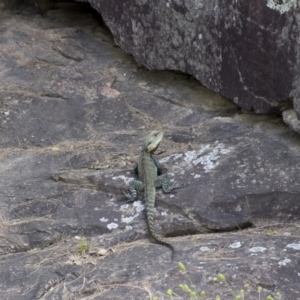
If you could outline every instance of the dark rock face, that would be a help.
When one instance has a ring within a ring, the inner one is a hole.
[[[296,2],[269,1],[205,1],[178,0],[170,1],[161,0],[157,1],[122,1],[88,0],[91,4],[103,17],[113,34],[116,42],[127,52],[133,55],[138,62],[150,69],[163,70],[163,69],[178,70],[194,75],[203,85],[222,94],[232,100],[238,105],[248,110],[253,110],[258,113],[264,113],[280,109],[280,103],[290,98],[295,75],[295,68],[298,64],[298,26]]]
[[[54,7],[55,2],[60,0],[0,0],[0,8],[10,9],[11,10],[15,12],[19,12],[20,11],[29,8],[27,7],[35,8],[37,12],[41,13],[39,14],[44,14],[47,10],[53,7]]]
[[[242,114],[236,105],[219,95],[208,90],[188,76],[171,72],[151,72],[138,66],[131,57],[115,46],[108,30],[86,4],[58,2],[55,10],[47,10],[43,16],[32,10],[15,14],[8,11],[0,11],[0,203],[0,298],[9,300],[56,299],[70,300],[95,299],[149,299],[155,296],[165,300],[166,289],[172,288],[186,300],[186,295],[178,289],[178,284],[188,283],[177,270],[177,261],[183,261],[198,290],[206,290],[208,300],[222,294],[222,299],[232,299],[225,284],[213,284],[212,277],[218,272],[224,273],[236,292],[249,282],[248,299],[257,299],[257,285],[263,286],[261,300],[280,291],[285,299],[297,299],[300,293],[299,278],[300,245],[299,202],[300,192],[299,175],[300,161],[298,136],[287,128],[278,117]],[[171,262],[169,249],[150,242],[144,215],[143,194],[133,204],[126,203],[121,191],[134,176],[132,168],[144,136],[153,129],[163,129],[165,136],[157,152],[158,157],[173,180],[187,185],[169,194],[158,191],[155,218],[155,230],[166,238],[176,248],[175,261]]]

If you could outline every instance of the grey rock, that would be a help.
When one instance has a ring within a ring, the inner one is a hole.
[[[0,83],[0,173],[0,294],[3,299],[125,299],[145,299],[156,296],[163,300],[167,289],[172,288],[184,298],[184,293],[177,288],[179,283],[188,283],[176,266],[178,261],[184,262],[197,290],[205,290],[210,298],[220,295],[229,299],[229,292],[224,284],[213,284],[212,279],[218,271],[224,273],[235,291],[239,291],[245,283],[249,283],[249,299],[257,298],[257,285],[263,286],[262,298],[280,291],[285,299],[297,299],[299,292],[300,227],[299,220],[299,136],[290,130],[279,117],[244,114],[233,103],[199,85],[198,81],[185,75],[169,72],[152,72],[138,66],[132,58],[116,47],[108,30],[92,12],[80,4],[58,3],[57,10],[50,10],[43,16],[31,12],[13,14],[9,11],[0,11],[0,58]],[[158,192],[155,219],[155,230],[166,237],[176,250],[175,262],[171,262],[169,250],[150,242],[143,210],[143,195],[133,204],[126,204],[121,191],[134,176],[132,168],[144,135],[156,127],[165,131],[165,138],[156,154],[173,180],[188,185],[168,195]]]
[[[290,1],[286,2],[269,0],[254,2],[240,1],[232,3],[227,1],[183,1],[179,0],[169,1],[122,1],[88,0],[91,4],[101,15],[113,34],[116,43],[122,47],[125,51],[133,55],[137,62],[150,69],[161,70],[176,70],[191,74],[207,87],[227,97],[243,108],[260,113],[281,110],[281,103],[290,98],[299,69],[298,24],[298,10],[296,2]]]
[[[283,121],[287,124],[288,124],[291,129],[297,132],[299,132],[300,130],[299,120],[298,120],[296,111],[294,109],[291,109],[283,111]]]
[[[26,10],[29,8],[34,8],[38,12],[41,14],[47,13],[45,12],[55,6],[55,2],[60,1],[58,0],[8,0],[0,0],[0,8],[10,9],[11,10],[15,12],[18,12]]]

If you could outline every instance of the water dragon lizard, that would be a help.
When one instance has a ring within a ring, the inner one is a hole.
[[[167,193],[171,192],[173,189],[181,187],[181,186],[171,183],[169,177],[162,175],[162,168],[155,156],[154,153],[163,137],[163,131],[153,131],[146,137],[138,160],[133,167],[140,180],[134,180],[130,182],[128,190],[123,192],[129,203],[136,200],[138,192],[144,191],[146,211],[147,223],[151,236],[156,242],[169,248],[172,252],[172,261],[174,256],[174,249],[172,245],[159,238],[157,234],[155,233],[153,224],[154,220],[154,208],[155,204],[156,188],[162,187],[163,191]]]

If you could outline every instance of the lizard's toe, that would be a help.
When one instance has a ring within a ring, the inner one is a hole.
[[[135,201],[135,198],[134,200],[131,194],[128,190],[124,189],[122,189],[122,192],[124,196],[125,196],[127,200],[126,199],[126,203],[130,203]]]

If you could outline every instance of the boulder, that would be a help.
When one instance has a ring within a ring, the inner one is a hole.
[[[122,1],[88,0],[91,4],[101,15],[113,34],[116,43],[127,52],[133,55],[137,62],[150,69],[161,70],[172,70],[181,71],[192,75],[208,88],[220,93],[233,101],[240,107],[260,113],[272,112],[281,110],[281,105],[289,99],[294,89],[293,85],[297,76],[299,67],[298,52],[298,9],[295,1],[279,1],[273,0],[252,2],[248,1],[225,1],[159,0],[154,2],[146,0]]]

